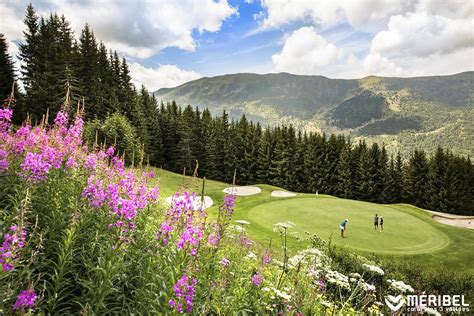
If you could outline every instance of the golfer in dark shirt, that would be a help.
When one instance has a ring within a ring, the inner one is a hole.
[[[374,221],[374,229],[377,230],[378,228],[379,223],[379,219],[378,214],[375,214]]]
[[[382,216],[380,216],[380,230],[383,231],[383,225],[384,221]]]
[[[343,239],[344,237],[344,232],[346,229],[346,224],[348,223],[348,219],[343,220],[340,224],[341,236]]]

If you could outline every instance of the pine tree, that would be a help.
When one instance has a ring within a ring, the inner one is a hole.
[[[415,149],[406,167],[406,180],[405,189],[408,202],[420,207],[428,207],[428,201],[427,197],[428,189],[428,164],[425,152]]]
[[[444,183],[446,179],[447,163],[447,159],[443,149],[440,147],[438,147],[435,153],[430,160],[429,165],[429,174],[428,193],[429,199],[428,204],[430,209],[437,210],[446,210],[446,206],[444,204],[447,198],[447,188],[445,187],[446,183]]]
[[[378,189],[378,169],[377,171],[380,152],[378,145],[374,143],[369,150],[365,151],[361,157],[358,167],[357,171],[359,175],[359,184],[358,191],[359,193],[358,198],[367,201],[374,201],[377,199]]]
[[[106,113],[103,112],[103,108],[100,105],[98,89],[99,81],[98,49],[95,37],[93,32],[87,23],[81,33],[79,40],[78,51],[79,49],[79,62],[77,74],[78,78],[85,101],[85,117],[87,121],[95,118],[102,119],[106,118]]]
[[[195,121],[194,112],[191,106],[188,105],[184,110],[182,114],[178,123],[178,129],[179,141],[176,147],[176,162],[179,169],[186,168],[187,174],[192,174],[195,160],[194,154],[192,150],[194,139],[192,125]]]
[[[307,140],[307,136],[300,131],[299,131],[296,139],[294,155],[293,164],[293,174],[289,189],[296,192],[302,192],[306,191],[306,180],[304,177],[304,168],[305,144]]]
[[[341,154],[338,166],[338,176],[337,191],[337,195],[344,198],[353,198],[353,185],[354,187],[353,178],[353,173],[351,163],[351,150],[350,145],[346,145]]]
[[[244,157],[243,165],[247,171],[246,182],[252,184],[257,182],[258,163],[259,145],[260,139],[262,136],[262,132],[260,124],[254,125],[251,123],[249,128],[249,132],[245,140],[246,142],[246,149]]]
[[[375,195],[375,200],[380,203],[388,203],[390,193],[388,191],[387,184],[389,180],[389,175],[388,166],[389,160],[387,152],[385,146],[383,145],[378,158],[377,165],[377,173],[375,181],[376,182]]]
[[[0,33],[0,100],[7,98],[10,94],[14,83],[16,79],[15,77],[14,66],[11,57],[8,53],[8,46],[4,34]]]
[[[263,132],[262,136],[260,139],[258,146],[258,155],[257,166],[258,170],[257,173],[257,181],[260,183],[270,183],[270,168],[272,160],[273,160],[274,154],[275,141],[273,137],[273,134],[270,128],[266,128]]]

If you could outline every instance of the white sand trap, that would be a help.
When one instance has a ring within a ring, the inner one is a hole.
[[[239,196],[248,196],[257,194],[261,193],[261,189],[259,187],[249,186],[238,186],[236,187],[229,187],[224,189],[223,192]]]
[[[466,228],[473,229],[474,229],[474,218],[468,219],[456,219],[443,217],[435,215],[434,214],[433,219],[441,223],[453,226]]]
[[[425,210],[428,212],[432,214],[432,218],[438,222],[449,225],[459,227],[465,228],[474,229],[474,217],[472,216],[466,216],[446,213],[431,211]]]
[[[286,191],[278,190],[276,190],[271,192],[271,196],[276,197],[293,197],[297,195],[297,193]]]
[[[190,199],[193,205],[193,210],[200,210],[201,208],[201,196],[190,196]],[[202,210],[209,208],[213,205],[213,201],[211,197],[207,196],[204,196],[204,202],[202,206]],[[171,204],[174,197],[170,196],[165,199],[166,203]],[[181,196],[177,198],[179,199],[183,199],[185,197]]]

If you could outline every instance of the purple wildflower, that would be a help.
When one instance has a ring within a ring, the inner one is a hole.
[[[227,194],[226,194],[222,205],[222,209],[226,212],[223,213],[230,218],[232,217],[234,209],[236,197],[235,195]]]
[[[26,310],[34,307],[37,296],[33,289],[30,289],[26,290],[22,290],[18,296],[16,301],[12,307],[14,311],[19,310],[26,311]]]
[[[9,227],[9,232],[4,234],[4,239],[0,248],[0,264],[2,264],[2,271],[12,271],[14,267],[12,263],[18,257],[20,253],[20,249],[25,246],[26,232],[23,228],[20,233],[18,230],[18,227],[16,225]]]
[[[106,154],[110,157],[112,157],[114,155],[115,149],[113,146],[111,146],[106,150]]]
[[[195,287],[197,283],[196,279],[192,277],[188,277],[186,274],[181,277],[173,287],[173,291],[176,298],[169,301],[170,306],[180,313],[184,313],[184,308],[186,308],[186,312],[189,313],[192,311],[193,303],[195,292]]]
[[[224,267],[228,267],[230,263],[230,261],[228,259],[224,258],[222,258],[220,262]]]
[[[256,286],[258,287],[258,286],[262,283],[263,279],[262,277],[257,274],[259,273],[255,273],[251,278],[251,282]]]
[[[270,255],[266,252],[263,256],[263,262],[265,266],[268,266],[270,264],[271,260],[271,259]]]

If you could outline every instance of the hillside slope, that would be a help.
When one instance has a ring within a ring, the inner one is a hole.
[[[417,146],[431,151],[439,145],[451,148],[458,153],[472,156],[474,152],[474,110],[473,103],[474,91],[473,86],[474,72],[466,72],[453,75],[409,78],[388,78],[371,76],[354,80],[332,79],[320,76],[302,76],[285,73],[260,75],[247,73],[235,74],[200,79],[189,82],[177,87],[161,89],[154,93],[163,102],[174,100],[179,104],[207,107],[216,115],[226,109],[234,119],[244,114],[252,120],[271,125],[283,123],[290,123],[299,128],[330,133],[343,133],[355,139],[364,138],[373,141],[384,142],[390,150],[407,150]]]

